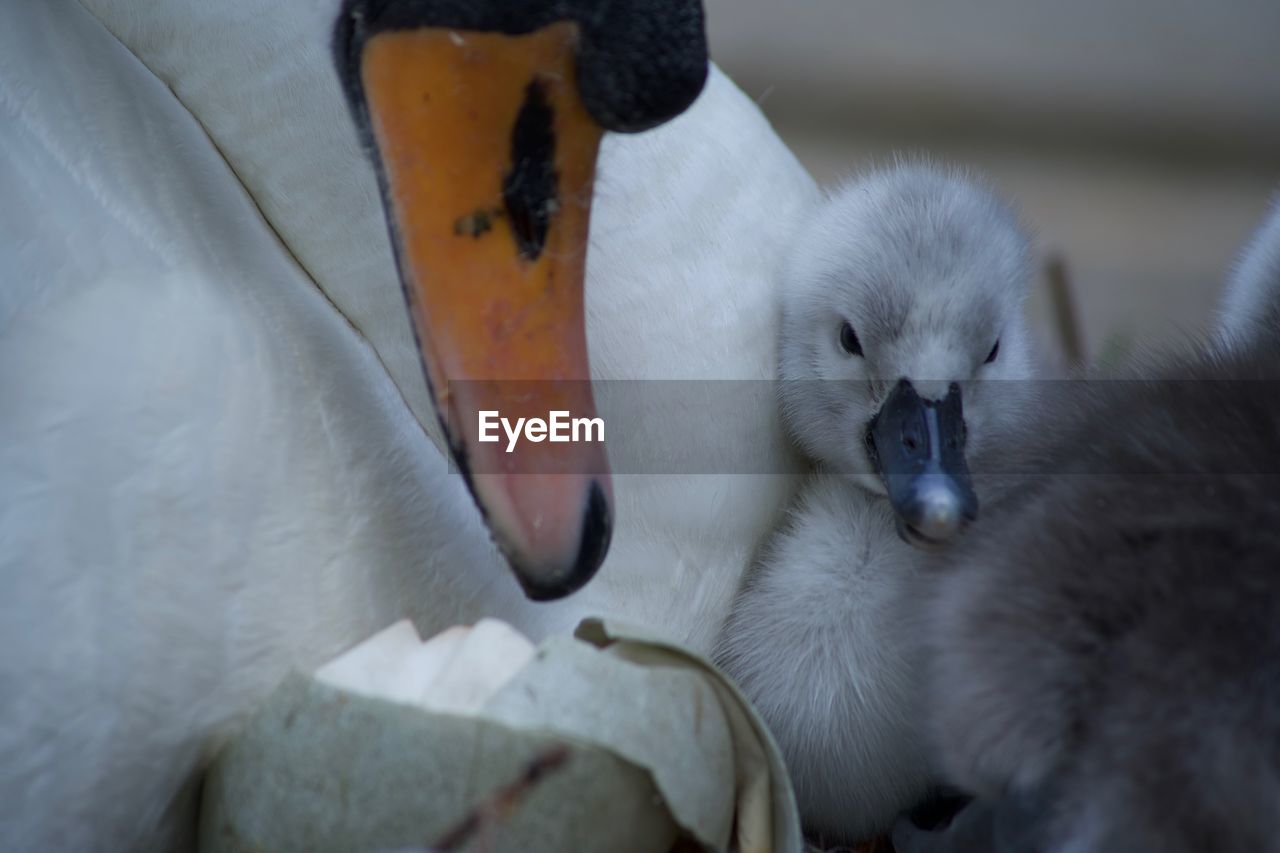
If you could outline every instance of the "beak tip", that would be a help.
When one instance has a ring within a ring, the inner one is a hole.
[[[949,540],[957,535],[965,523],[965,514],[960,497],[955,491],[940,484],[931,485],[921,489],[917,496],[916,511],[911,525],[928,538],[936,540]]]
[[[583,517],[581,538],[577,553],[572,563],[560,568],[528,564],[521,555],[508,553],[507,557],[527,598],[536,602],[550,602],[567,597],[580,589],[593,578],[608,552],[612,534],[612,514],[609,500],[599,481],[593,481],[589,490]]]

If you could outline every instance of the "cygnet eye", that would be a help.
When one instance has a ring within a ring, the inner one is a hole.
[[[840,343],[842,348],[848,353],[853,355],[862,356],[863,352],[860,342],[851,324],[846,320],[842,325],[840,331]]]
[[[986,358],[983,364],[989,364],[995,361],[998,355],[999,349],[999,339],[997,339],[990,352]]]

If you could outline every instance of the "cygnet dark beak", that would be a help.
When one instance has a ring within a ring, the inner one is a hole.
[[[977,518],[978,504],[964,451],[966,436],[960,388],[955,382],[950,385],[946,397],[940,400],[926,400],[919,395],[910,381],[904,378],[899,381],[867,429],[866,442],[875,468],[885,485],[897,520],[898,531],[904,540],[918,547],[931,548],[945,545],[955,539],[966,525]]]

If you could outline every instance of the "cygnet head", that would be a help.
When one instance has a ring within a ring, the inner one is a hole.
[[[955,171],[920,163],[900,164],[838,186],[799,229],[784,273],[779,350],[780,395],[784,419],[799,446],[814,459],[891,499],[903,539],[923,547],[947,543],[977,514],[977,502],[968,463],[1018,421],[1016,383],[986,381],[1029,379],[1033,360],[1022,308],[1031,276],[1029,242],[1012,211],[990,191]]]

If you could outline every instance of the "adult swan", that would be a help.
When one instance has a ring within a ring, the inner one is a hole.
[[[142,849],[183,844],[192,775],[217,738],[292,666],[311,667],[404,615],[426,632],[491,613],[536,635],[569,628],[583,613],[623,614],[705,649],[723,617],[747,557],[788,493],[783,477],[727,475],[614,476],[615,526],[609,556],[595,580],[566,601],[533,605],[520,591],[447,455],[404,309],[374,175],[361,149],[330,58],[337,3],[175,0],[143,9],[126,0],[52,0],[0,8],[0,527],[0,847],[7,849]],[[585,299],[593,378],[769,378],[774,319],[770,280],[789,220],[817,191],[747,99],[713,69],[706,89],[688,113],[650,133],[602,140]],[[680,434],[691,453],[714,449],[720,471],[786,470],[788,461],[767,392],[754,407],[688,423]],[[529,573],[555,567],[530,559]]]

